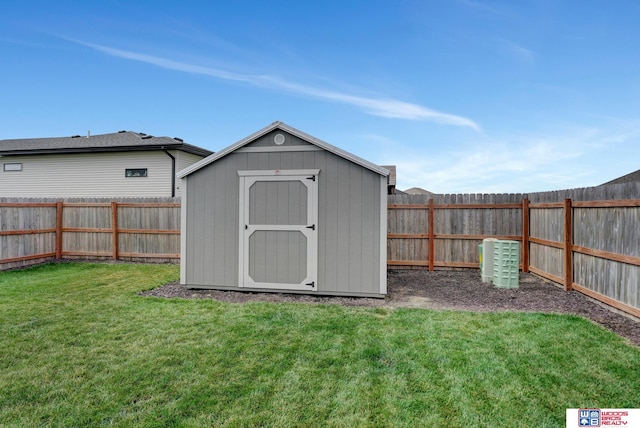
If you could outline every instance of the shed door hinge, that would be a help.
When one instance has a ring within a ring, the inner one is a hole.
[[[316,176],[314,175],[315,176],[308,177],[305,179],[310,180],[315,182],[316,180]]]
[[[315,230],[315,224],[313,225],[305,227],[308,228],[312,230]]]
[[[315,283],[315,281],[312,281],[312,282],[304,284],[308,286],[314,287]]]

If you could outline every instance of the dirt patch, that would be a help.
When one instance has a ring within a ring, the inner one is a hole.
[[[385,299],[346,297],[330,297],[277,293],[261,293],[209,290],[190,290],[175,283],[169,284],[140,294],[148,296],[193,299],[214,299],[220,301],[236,303],[259,302],[292,302],[318,304],[335,304],[347,306],[380,307],[395,308],[399,307],[480,311],[519,311],[575,314],[591,319],[627,339],[637,346],[640,346],[640,320],[622,313],[602,304],[576,291],[566,292],[559,287],[535,275],[521,273],[519,289],[502,289],[481,281],[477,270],[441,271],[430,272],[423,270],[393,270],[388,272],[388,294]]]

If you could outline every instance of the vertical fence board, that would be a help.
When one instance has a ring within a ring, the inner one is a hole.
[[[434,204],[433,199],[429,199],[428,216],[428,262],[429,270],[432,271],[434,270],[435,261],[435,229],[434,220],[435,216],[434,209]]]
[[[522,254],[523,272],[529,272],[529,258],[530,246],[529,241],[530,233],[529,229],[530,225],[529,208],[529,200],[524,197],[522,204],[523,204],[522,211]]]
[[[566,292],[572,290],[573,282],[573,256],[572,243],[573,225],[572,221],[573,217],[573,213],[571,199],[566,198],[564,202],[564,257],[564,288]]]

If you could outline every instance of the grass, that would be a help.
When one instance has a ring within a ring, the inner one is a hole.
[[[69,263],[0,273],[0,426],[161,426],[403,426],[492,427],[565,426],[565,409],[581,407],[626,408],[640,404],[640,350],[606,330],[580,317],[542,314],[453,312],[412,309],[349,308],[329,305],[255,303],[233,304],[202,300],[161,299],[137,296],[138,292],[177,279],[177,266]]]

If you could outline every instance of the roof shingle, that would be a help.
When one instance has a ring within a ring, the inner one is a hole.
[[[156,137],[141,133],[129,131],[121,131],[116,133],[83,136],[25,139],[14,139],[0,140],[0,155],[4,156],[11,155],[41,154],[62,153],[103,152],[110,151],[139,151],[165,149],[176,149],[206,157],[212,153],[211,151],[184,143],[181,139],[166,137]]]
[[[640,170],[636,170],[638,171],[633,172],[610,181],[603,184],[604,185],[617,184],[633,182],[640,182]]]

